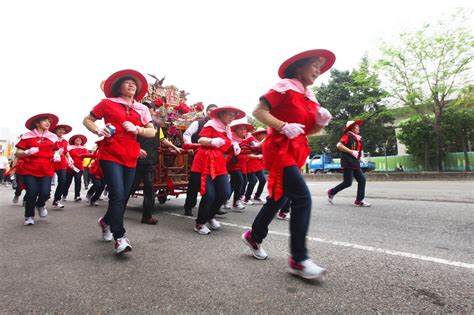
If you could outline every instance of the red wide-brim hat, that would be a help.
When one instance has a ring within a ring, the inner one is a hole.
[[[252,132],[252,135],[255,135],[263,133],[267,133],[267,129],[265,128],[259,127],[256,131]]]
[[[252,124],[246,123],[237,123],[232,125],[231,126],[231,130],[234,131],[237,127],[242,126],[246,127],[247,131],[250,132],[254,130],[254,126]]]
[[[278,73],[279,77],[283,79],[285,77],[284,73],[288,67],[299,60],[312,57],[323,57],[327,59],[320,71],[321,75],[332,67],[336,59],[335,54],[328,50],[322,49],[315,49],[311,50],[305,51],[295,55],[283,62],[279,68]]]
[[[69,144],[74,145],[74,142],[76,138],[81,138],[82,140],[82,145],[85,145],[87,143],[87,139],[86,136],[79,134],[75,135],[73,135],[69,140]]]
[[[346,127],[344,129],[344,133],[345,133],[353,128],[353,126],[357,124],[357,125],[361,126],[362,125],[364,121],[362,120],[356,120],[354,121],[349,121],[346,123]]]
[[[231,111],[236,113],[236,115],[235,120],[243,118],[246,116],[245,112],[235,107],[229,106],[223,106],[225,107],[220,107],[215,109],[211,111],[210,116],[212,118],[217,118],[217,114],[220,112],[227,111]]]
[[[59,124],[57,125],[53,128],[52,129],[50,128],[52,132],[56,132],[56,130],[60,128],[64,128],[65,130],[65,134],[67,134],[71,132],[72,131],[72,127],[68,125],[63,124]]]
[[[108,98],[113,97],[112,93],[112,89],[115,83],[121,78],[126,77],[130,77],[134,78],[137,84],[137,90],[135,98],[139,102],[146,94],[148,90],[148,83],[146,79],[142,74],[137,71],[130,69],[124,69],[126,70],[121,70],[110,75],[108,79],[104,82],[103,89],[104,93]]]
[[[38,119],[45,118],[49,118],[51,122],[50,129],[49,127],[50,130],[54,128],[58,122],[59,120],[59,118],[55,115],[51,113],[40,113],[42,114],[38,114],[31,117],[25,122],[25,126],[28,130],[32,130],[36,128],[35,123]]]

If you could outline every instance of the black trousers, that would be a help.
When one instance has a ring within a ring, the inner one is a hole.
[[[244,186],[247,181],[247,174],[243,174],[240,170],[236,170],[234,171],[230,171],[230,184],[232,189],[233,195],[234,193],[233,200],[234,204],[237,202],[244,193],[245,186]]]
[[[154,165],[138,164],[136,170],[132,188],[126,202],[127,203],[130,197],[138,188],[139,184],[143,181],[143,207],[142,218],[151,218],[152,216],[155,204],[155,193],[153,189],[153,183],[155,178],[156,172]]]
[[[362,201],[365,196],[365,189],[366,181],[365,177],[361,169],[344,168],[343,173],[343,182],[331,189],[331,195],[335,195],[339,192],[351,186],[354,178],[357,180],[358,184],[356,201]]]
[[[299,262],[308,258],[306,244],[306,237],[310,221],[312,204],[311,194],[301,173],[297,166],[286,166],[283,171],[283,192],[284,196],[277,201],[267,196],[267,202],[263,206],[256,217],[252,225],[252,237],[255,242],[260,243],[264,240],[268,233],[268,227],[279,210],[290,200],[292,211],[290,223],[290,251],[295,261]]]
[[[191,210],[197,203],[197,196],[199,192],[200,188],[200,178],[201,174],[196,172],[190,172],[190,175],[188,185],[186,198],[184,206],[185,210]]]
[[[66,178],[66,186],[62,196],[66,197],[68,194],[68,192],[72,182],[73,177],[74,179],[75,193],[75,197],[79,197],[80,196],[81,186],[81,182],[83,171],[78,171],[80,172],[67,173]]]
[[[89,189],[87,193],[87,196],[89,196],[92,202],[98,201],[100,197],[104,190],[105,186],[105,181],[102,179],[94,175],[90,175],[93,184]]]
[[[202,196],[199,207],[196,223],[200,224],[204,224],[215,217],[216,214],[219,209],[225,202],[230,196],[231,192],[228,176],[227,174],[223,175],[216,176],[213,181],[210,175],[206,175],[206,192],[204,196]],[[199,184],[200,186],[200,179]]]

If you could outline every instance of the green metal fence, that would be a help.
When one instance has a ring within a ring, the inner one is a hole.
[[[401,155],[399,156],[386,156],[370,157],[369,160],[376,163],[375,171],[381,172],[386,171],[396,171],[402,164],[404,171],[411,172],[420,172],[426,170],[422,162],[418,161],[411,155]],[[465,171],[464,154],[461,152],[456,152],[454,153],[448,153],[443,161],[443,169],[446,171]],[[469,152],[469,158],[471,165],[471,170],[474,170],[474,152]]]

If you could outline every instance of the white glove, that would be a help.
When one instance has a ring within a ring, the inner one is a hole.
[[[234,156],[235,154],[236,156],[240,154],[241,153],[241,149],[238,143],[237,142],[233,142],[232,144],[234,152]]]
[[[37,147],[32,147],[32,148],[25,150],[24,153],[29,156],[30,155],[31,155],[35,154],[39,152],[39,148]]]
[[[352,152],[351,150],[351,154],[354,158],[359,159],[359,152],[354,150]]]
[[[135,125],[132,123],[128,121],[125,121],[122,125],[127,131],[132,133],[136,135],[138,134],[139,130],[140,127]]]
[[[224,145],[225,144],[225,140],[221,138],[212,138],[210,142],[210,145],[215,147],[218,148]]]
[[[316,115],[316,124],[320,126],[327,126],[331,120],[332,118],[332,116],[330,112],[326,109],[322,107],[319,107],[317,112]]]
[[[53,161],[56,162],[60,162],[61,160],[61,154],[57,151],[55,151],[53,155]]]
[[[281,128],[280,133],[284,134],[285,135],[290,139],[296,138],[299,135],[304,133],[304,130],[305,126],[301,124],[295,123],[285,123],[283,127]]]
[[[110,132],[107,127],[100,127],[96,132],[99,137],[102,136],[106,138],[110,138],[111,136]]]
[[[75,165],[74,164],[74,160],[70,157],[68,157],[67,160],[69,166]]]

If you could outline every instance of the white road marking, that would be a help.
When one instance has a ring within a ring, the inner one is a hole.
[[[416,254],[386,249],[369,246],[355,244],[346,242],[336,241],[313,237],[308,236],[307,239],[312,241],[339,246],[347,247],[366,251],[380,253],[395,256],[410,258],[425,261],[459,267],[470,269],[474,269],[474,264],[460,262],[439,258]],[[252,228],[248,226],[239,225],[231,223],[219,221],[221,225],[239,228],[245,230]],[[195,217],[192,217],[170,212],[163,212],[170,215],[187,218],[188,219],[195,219]],[[289,233],[285,233],[274,231],[269,230],[269,234],[277,235],[282,236],[289,237]]]

